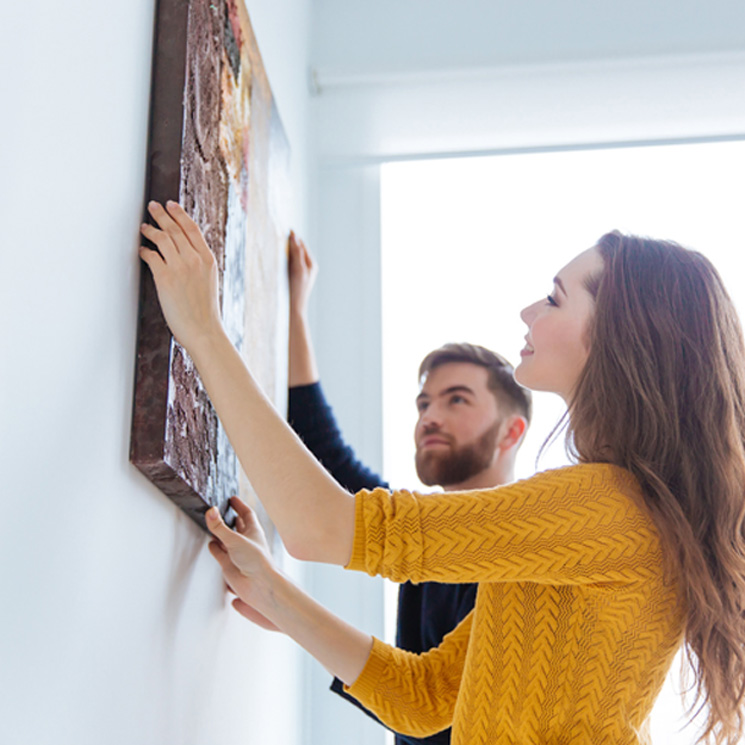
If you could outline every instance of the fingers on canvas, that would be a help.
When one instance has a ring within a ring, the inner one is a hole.
[[[245,533],[247,527],[245,522],[241,516],[237,514],[235,521],[235,530],[240,533]]]
[[[166,209],[167,213],[181,232],[182,235],[186,237],[190,246],[204,259],[210,261],[213,259],[213,254],[208,246],[200,229],[179,203],[172,201],[166,202]]]
[[[216,507],[211,507],[206,513],[205,517],[207,527],[212,534],[222,543],[225,548],[227,544],[235,534],[224,522],[221,515]]]
[[[291,232],[288,241],[288,267],[291,276],[301,275],[305,264],[302,250],[294,233],[295,232]]]
[[[143,246],[139,246],[139,256],[149,267],[154,276],[157,278],[157,275],[164,266],[164,261],[162,256],[156,250]]]
[[[144,228],[143,233],[157,244],[161,252],[165,247],[167,251],[170,247],[184,259],[188,261],[196,255],[189,237],[171,213],[159,202],[151,201],[148,205],[148,210],[153,219],[157,224],[158,228]],[[173,202],[167,202],[168,206],[172,209]],[[168,264],[171,257],[164,255]]]
[[[302,240],[291,230],[288,239],[288,248],[291,259],[302,262],[305,266],[309,266],[309,260],[310,256],[307,248]]]
[[[177,223],[162,204],[156,201],[150,201],[147,206],[147,210],[160,229],[172,235],[183,232]]]
[[[293,257],[306,268],[311,269],[313,265],[313,259],[303,240],[295,235],[294,231],[291,231],[289,241],[290,249],[293,254]]]
[[[230,497],[230,505],[235,511],[238,517],[243,520],[244,524],[248,526],[252,524],[254,519],[254,511],[237,496]]]
[[[148,212],[155,222],[157,227],[153,226],[143,226],[147,231],[146,235],[157,243],[154,236],[158,234],[161,240],[169,239],[175,247],[177,235],[182,232],[170,215],[168,214],[163,205],[155,201],[150,201],[147,206]]]
[[[299,251],[299,247],[298,240],[294,232],[295,231],[290,231],[288,239],[288,249],[291,255],[296,255]]]
[[[164,262],[168,263],[173,260],[178,250],[171,236],[167,233],[150,224],[144,223],[140,226],[140,233],[155,244]]]

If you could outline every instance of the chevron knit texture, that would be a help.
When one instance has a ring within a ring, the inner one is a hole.
[[[394,730],[420,737],[453,725],[453,745],[618,745],[645,742],[646,721],[683,636],[684,615],[675,584],[664,576],[660,543],[654,525],[643,509],[639,485],[627,471],[607,464],[584,464],[542,473],[529,479],[492,490],[424,495],[409,492],[363,491],[357,495],[354,551],[348,567],[400,581],[480,582],[475,610],[434,650],[418,656],[376,641],[363,673],[347,690]]]

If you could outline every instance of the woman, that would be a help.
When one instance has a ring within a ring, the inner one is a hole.
[[[522,311],[528,331],[516,377],[526,387],[558,393],[568,404],[569,436],[579,463],[495,490],[426,496],[377,490],[351,497],[332,481],[267,403],[221,328],[217,300],[215,262],[198,229],[177,204],[149,206],[158,227],[142,226],[160,251],[140,250],[154,275],[163,310],[174,335],[190,352],[243,466],[292,555],[402,579],[481,582],[475,610],[435,650],[417,657],[387,646],[335,619],[282,577],[272,566],[251,512],[237,500],[238,532],[228,530],[212,509],[207,523],[220,542],[211,545],[241,612],[265,626],[280,628],[300,642],[390,727],[419,736],[453,725],[453,743],[635,743],[643,740],[645,722],[680,643],[684,642],[696,673],[697,694],[708,715],[704,739],[735,744],[743,733],[745,610],[745,446],[745,357],[739,323],[717,274],[704,257],[675,245],[609,234],[558,272],[552,295]]]

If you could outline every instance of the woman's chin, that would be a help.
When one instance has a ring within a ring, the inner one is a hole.
[[[514,373],[514,379],[522,386],[534,392],[542,392],[555,393],[561,396],[562,394],[557,391],[553,381],[548,381],[536,376],[532,370],[529,361],[530,358],[524,358],[516,367]]]
[[[531,389],[530,380],[530,375],[527,367],[525,358],[522,358],[521,360],[515,368],[514,373],[514,377],[517,382],[524,387]]]

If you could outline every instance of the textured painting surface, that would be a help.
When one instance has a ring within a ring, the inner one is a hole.
[[[281,408],[286,400],[286,221],[288,148],[247,14],[241,0],[160,0],[157,15],[149,150],[147,200],[178,199],[199,225],[217,258],[221,280],[221,302],[224,322],[232,341],[241,350],[268,396]],[[143,267],[140,299],[134,410],[130,454],[131,462],[204,528],[203,514],[210,505],[218,505],[225,514],[228,497],[239,494],[256,504],[189,356],[172,338],[163,319],[149,272]]]

